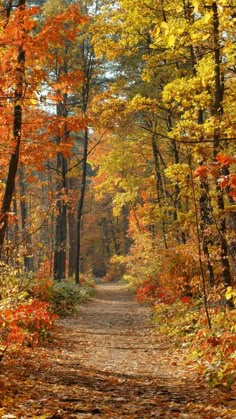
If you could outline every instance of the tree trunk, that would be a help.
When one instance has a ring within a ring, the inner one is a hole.
[[[208,180],[204,180],[202,179],[200,184],[201,190],[201,195],[199,200],[200,212],[200,218],[201,220],[200,225],[200,229],[202,240],[202,246],[207,265],[208,276],[209,282],[210,287],[213,287],[215,282],[213,266],[211,262],[210,254],[209,249],[209,244],[213,244],[208,232],[209,226],[213,224],[212,210],[209,193],[209,187]],[[203,114],[202,110],[199,110],[198,123],[203,125],[204,121]]]
[[[81,182],[80,197],[77,206],[76,233],[76,243],[75,266],[75,283],[80,284],[80,265],[81,247],[82,215],[83,208],[85,196],[86,186],[87,170],[87,163],[88,149],[89,137],[88,128],[86,127],[84,131],[83,142],[82,165],[82,177]],[[82,56],[83,62],[84,78],[84,82],[82,87],[81,102],[81,110],[85,118],[86,117],[90,94],[93,71],[94,71],[94,52],[92,47],[90,41],[89,37],[83,39],[84,40],[81,46]],[[87,5],[85,7],[84,13],[88,12]]]
[[[210,257],[209,248],[209,244],[211,243],[211,239],[206,231],[209,225],[212,225],[213,222],[209,199],[209,186],[207,181],[201,180],[201,186],[202,192],[199,200],[200,210],[200,217],[201,221],[200,224],[200,228],[202,239],[202,248],[206,261],[210,288],[214,286],[214,273],[213,268]]]
[[[6,231],[8,222],[8,211],[9,213],[14,192],[15,186],[16,175],[18,167],[19,155],[21,140],[22,116],[22,107],[19,101],[22,99],[23,95],[24,73],[25,69],[25,52],[21,44],[18,51],[18,64],[16,70],[16,87],[14,97],[13,131],[14,150],[10,158],[7,177],[5,190],[2,203],[0,214],[0,258],[2,257],[2,253],[5,236]],[[17,7],[23,10],[25,6],[25,0],[20,0]]]
[[[220,65],[221,65],[220,49],[219,26],[218,6],[216,1],[212,2],[213,20],[214,49],[214,79],[215,79],[213,108],[212,113],[216,120],[214,135],[214,144],[213,154],[215,159],[220,150],[220,129],[218,126],[221,117],[223,113],[223,105],[224,85],[223,83]],[[225,288],[232,285],[232,278],[231,276],[227,241],[226,236],[227,231],[226,224],[226,220],[224,212],[225,209],[223,192],[217,184],[217,202],[220,213],[219,229],[220,249],[220,253],[222,269],[223,281]]]
[[[56,224],[55,239],[54,262],[54,279],[58,281],[63,280],[66,276],[66,252],[67,230],[67,206],[64,195],[67,190],[66,171],[67,173],[67,162],[60,151],[57,155],[57,168],[60,173],[61,178],[58,183],[57,187],[57,191],[56,200],[57,198],[56,207]]]
[[[32,253],[32,248],[31,250],[32,244],[31,235],[29,235],[27,229],[28,211],[26,199],[26,195],[27,193],[25,181],[24,176],[24,169],[22,164],[20,164],[19,171],[19,181],[20,197],[21,219],[21,224],[22,232],[24,240],[24,245],[25,249],[24,254],[24,263],[25,271],[28,272],[33,270],[33,258],[32,256],[28,256],[27,253]]]
[[[69,260],[68,273],[69,277],[72,277],[74,275],[75,271],[75,260],[76,240],[76,230],[75,232],[76,221],[75,217],[73,213],[68,213],[68,223],[69,243]]]
[[[152,137],[152,151],[154,159],[154,166],[156,178],[156,185],[157,201],[159,205],[159,206],[161,210],[162,205],[161,201],[164,197],[164,189],[160,168],[158,154],[158,149],[156,141],[157,141],[155,133]],[[164,244],[165,249],[169,249],[168,248],[166,233],[166,224],[164,216],[162,213],[161,218],[162,231]]]
[[[76,234],[76,243],[75,266],[75,281],[78,285],[80,282],[80,265],[81,243],[81,229],[82,213],[85,195],[86,185],[86,172],[87,162],[88,146],[89,136],[87,128],[84,133],[83,153],[82,170],[81,188],[80,193],[80,197],[78,202],[77,211]]]

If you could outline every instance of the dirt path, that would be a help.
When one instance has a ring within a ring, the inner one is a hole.
[[[153,418],[236,418],[236,400],[232,394],[223,393],[216,389],[209,391],[198,378],[192,366],[183,364],[184,349],[173,349],[173,344],[155,335],[150,319],[150,312],[148,308],[137,304],[131,292],[121,285],[115,284],[104,284],[98,286],[96,298],[82,306],[80,314],[77,318],[60,321],[56,333],[56,341],[49,346],[26,352],[23,365],[18,365],[16,359],[4,367],[3,374],[7,374],[11,384],[11,394],[6,405],[0,411],[0,415],[3,419],[20,418],[89,418],[93,417],[110,418],[136,418],[140,419]]]

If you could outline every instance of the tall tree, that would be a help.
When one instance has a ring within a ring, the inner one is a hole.
[[[90,16],[89,24],[84,29],[81,35],[81,40],[78,53],[81,61],[81,67],[84,73],[84,80],[81,89],[78,106],[78,107],[86,119],[90,114],[90,105],[92,97],[101,89],[101,79],[99,84],[97,74],[100,64],[100,60],[96,59],[93,46],[92,39],[91,26],[99,11],[99,2],[83,1],[81,6],[84,13]],[[77,206],[76,223],[76,242],[75,265],[74,269],[75,273],[75,282],[79,284],[80,282],[81,237],[82,233],[82,221],[85,198],[87,178],[88,158],[90,139],[90,132],[88,127],[86,127],[83,132],[82,136],[81,181],[80,194]]]
[[[110,90],[101,96],[101,101],[96,104],[101,123],[110,128],[112,141],[108,146],[108,154],[101,166],[100,172],[105,169],[106,176],[101,176],[103,186],[113,184],[117,198],[113,199],[114,206],[123,206],[127,201],[126,190],[131,190],[135,198],[130,208],[139,231],[143,233],[143,227],[147,228],[148,211],[150,211],[149,228],[153,232],[152,237],[171,249],[181,248],[181,241],[187,247],[193,240],[187,232],[195,224],[196,230],[201,229],[201,251],[204,255],[204,267],[209,273],[209,283],[213,285],[214,276],[222,272],[222,281],[226,286],[231,283],[226,218],[224,214],[224,202],[223,191],[216,187],[217,157],[220,150],[230,149],[231,140],[234,136],[232,111],[225,113],[223,109],[231,100],[224,88],[225,84],[230,89],[229,81],[232,77],[232,61],[234,45],[232,37],[232,8],[223,1],[211,2],[206,6],[204,1],[178,1],[173,7],[173,2],[167,0],[158,4],[154,1],[134,1],[122,0],[116,2],[116,8],[110,1],[97,20],[96,43],[97,54],[105,54],[111,63],[116,63],[116,82],[111,82]],[[116,183],[109,176],[110,169],[109,162],[118,168],[118,162],[126,156],[128,147],[135,153],[135,144],[145,143],[148,151],[143,162],[147,172],[140,172],[140,158],[134,163],[139,175],[136,180],[135,195],[133,184],[129,176],[129,164],[123,165],[123,174],[119,169]],[[202,174],[214,157],[216,172],[212,169],[208,169],[207,176],[199,181],[197,175],[194,184],[195,191],[191,189],[190,174],[195,167]],[[155,175],[157,195],[153,199],[150,188],[143,191],[144,177]],[[114,148],[117,142],[117,133],[127,139],[124,147],[114,163]],[[196,207],[200,214],[201,226],[196,225],[194,198],[198,199]],[[138,230],[134,238],[137,244],[142,241]],[[191,167],[188,166],[189,154],[191,154]],[[126,126],[130,127],[128,136],[125,130]],[[160,229],[162,225],[162,240],[160,241]],[[173,233],[178,243],[173,243]],[[132,134],[135,141],[131,142]],[[132,119],[132,129],[129,123]],[[142,19],[136,18],[142,15]]]
[[[25,37],[24,21],[25,9],[25,0],[19,0],[16,11],[14,15],[14,23],[18,25],[17,39],[14,39],[13,24],[13,20],[10,15],[12,7],[12,3],[8,3],[6,10],[6,14],[5,23],[3,20],[3,43],[5,36],[10,35],[10,39],[6,42],[6,37],[5,40],[5,45],[8,46],[7,42],[13,41],[17,41],[17,61],[15,65],[13,87],[14,87],[13,108],[13,136],[12,141],[13,147],[9,162],[5,190],[2,202],[0,217],[0,256],[2,256],[2,252],[6,230],[8,221],[8,217],[14,192],[19,158],[21,140],[22,120],[22,108],[21,101],[24,96],[24,83],[25,61],[25,49],[24,45]]]

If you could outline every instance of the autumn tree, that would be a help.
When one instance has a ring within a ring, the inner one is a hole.
[[[76,6],[71,6],[65,2],[59,2],[58,6],[62,11],[61,15],[57,17],[57,22],[54,21],[53,11],[55,6],[55,2],[47,3],[44,9],[46,17],[45,27],[50,26],[50,22],[57,24],[60,37],[50,44],[50,49],[51,55],[49,60],[46,64],[51,74],[51,79],[47,80],[50,91],[50,100],[55,104],[56,112],[55,123],[59,123],[60,128],[55,130],[56,153],[56,166],[55,168],[57,181],[56,190],[56,209],[54,264],[54,279],[59,280],[65,278],[66,274],[67,228],[68,184],[67,174],[69,169],[67,161],[74,143],[73,134],[77,130],[82,117],[77,111],[75,115],[74,96],[80,87],[84,75],[82,71],[79,67],[80,63],[76,48],[76,43],[78,43],[77,35],[81,28],[80,25],[85,22],[86,18],[82,19]]]
[[[35,13],[39,14],[39,9],[29,9],[21,8],[12,15],[12,20],[8,17],[3,23],[4,27],[4,38],[8,43],[10,48],[4,50],[7,59],[3,63],[3,67],[6,71],[8,65],[12,73],[7,72],[6,85],[6,91],[16,84],[15,93],[11,103],[15,103],[13,115],[13,137],[18,140],[13,142],[12,156],[10,162],[10,169],[6,184],[6,190],[3,199],[3,207],[2,214],[3,220],[7,220],[14,189],[21,141],[21,165],[19,173],[20,199],[22,211],[22,228],[27,217],[24,193],[26,189],[26,182],[31,177],[31,185],[36,181],[42,171],[51,166],[52,159],[57,156],[57,173],[61,168],[60,160],[63,160],[63,167],[73,145],[73,139],[67,134],[77,132],[85,127],[86,123],[82,114],[78,112],[74,114],[72,109],[67,113],[67,92],[75,86],[79,89],[82,78],[82,71],[70,66],[70,71],[64,68],[67,56],[62,57],[58,55],[60,49],[72,49],[81,25],[87,21],[87,17],[82,17],[79,8],[75,6],[68,6],[65,11],[56,15],[47,17],[44,22],[31,18]],[[65,209],[64,201],[66,192],[61,183],[59,194],[64,197],[57,199],[57,207],[63,202],[61,210]],[[6,101],[4,105],[7,111],[3,113],[4,123],[9,113],[7,108],[9,100],[5,92]],[[2,241],[3,241],[7,223],[2,221]],[[24,51],[18,50],[15,45],[20,46],[22,42],[24,46]],[[22,121],[22,106],[27,111]],[[38,142],[39,136],[41,140],[41,149],[39,155]],[[53,77],[53,68],[56,64],[56,77]],[[12,29],[19,25],[19,32]],[[30,170],[34,171],[34,177],[29,174]],[[57,112],[52,111],[53,107],[57,107]],[[57,33],[51,29],[57,27]],[[12,53],[16,50],[18,51],[18,55]],[[11,62],[10,55],[14,55]],[[46,218],[41,225],[45,225]],[[62,173],[64,177],[66,169]],[[12,30],[12,40],[10,35]],[[63,107],[64,112],[60,112]],[[25,56],[27,57],[25,65]],[[22,86],[20,91],[20,82]]]
[[[225,214],[222,199],[225,192],[217,186],[216,180],[220,177],[218,156],[220,151],[232,150],[234,135],[232,113],[223,111],[223,101],[228,110],[232,95],[226,93],[233,79],[232,58],[234,54],[234,42],[232,37],[233,9],[223,2],[212,2],[206,6],[204,2],[178,2],[174,5],[169,1],[162,2],[158,5],[154,2],[131,2],[124,0],[116,3],[116,7],[109,1],[99,17],[95,28],[96,50],[99,55],[106,54],[107,59],[117,65],[116,80],[95,105],[101,122],[110,129],[111,134],[107,157],[100,166],[102,185],[113,184],[113,205],[119,208],[127,204],[127,191],[130,199],[129,209],[133,216],[132,224],[136,226],[135,242],[139,242],[142,233],[158,244],[159,253],[161,242],[166,252],[183,252],[183,256],[189,246],[194,246],[197,255],[199,250],[194,231],[200,230],[200,257],[209,276],[209,281],[212,286],[215,278],[222,275],[222,282],[228,287],[232,279],[229,272],[229,247]],[[137,173],[135,182],[130,176],[130,164]],[[116,169],[112,179],[109,175],[111,161]],[[137,156],[137,147],[140,153],[139,157],[130,161],[130,154]],[[195,180],[191,180],[195,167],[198,171]],[[207,177],[197,176],[208,171]],[[125,160],[121,170],[118,163]],[[209,163],[216,171],[207,168]],[[124,144],[119,150],[119,141]],[[141,150],[146,146],[145,155]],[[131,238],[135,234],[131,228]],[[189,282],[189,273],[185,277]]]
[[[56,236],[54,258],[54,278],[59,279],[65,278],[65,272],[67,245],[67,222],[69,235],[69,275],[72,276],[75,272],[75,281],[79,283],[81,244],[81,234],[83,210],[88,171],[89,170],[88,155],[93,147],[93,140],[90,148],[90,134],[87,125],[89,121],[89,108],[90,98],[100,87],[96,80],[99,62],[95,59],[91,42],[90,23],[97,12],[97,5],[92,2],[80,2],[79,9],[85,18],[82,26],[78,29],[76,23],[75,6],[70,6],[65,2],[59,2],[60,8],[64,10],[66,20],[67,10],[71,10],[71,19],[70,34],[68,34],[68,27],[64,26],[65,35],[63,41],[59,46],[55,45],[51,51],[55,61],[48,62],[54,76],[49,84],[54,93],[49,97],[56,104],[58,117],[64,119],[64,134],[61,130],[62,136],[57,134],[57,166],[49,168],[55,172],[58,180],[56,206]],[[54,2],[45,4],[45,13],[53,16]],[[72,121],[86,121],[81,126],[81,130],[78,131],[79,124],[73,128]]]
[[[21,140],[22,118],[22,106],[21,101],[24,95],[24,90],[25,84],[24,80],[25,64],[25,49],[24,44],[26,35],[25,26],[25,16],[26,12],[25,7],[25,1],[20,0],[17,6],[17,9],[12,18],[11,14],[12,4],[9,3],[3,13],[1,21],[2,29],[2,36],[3,54],[2,67],[1,71],[3,80],[6,84],[2,86],[2,101],[4,104],[8,102],[8,89],[14,89],[14,95],[10,94],[12,113],[12,122],[13,126],[11,138],[12,142],[12,148],[9,163],[5,189],[2,201],[0,216],[0,250],[1,256],[8,220],[8,213],[9,213],[14,191],[19,158]],[[12,79],[10,78],[8,73],[6,79],[4,76],[4,69],[6,72],[6,68],[9,68],[11,73]],[[18,25],[19,30],[17,34],[13,32],[15,25]],[[9,53],[14,57],[10,64],[9,60],[11,55]],[[17,47],[12,47],[11,42],[13,46],[16,42]]]

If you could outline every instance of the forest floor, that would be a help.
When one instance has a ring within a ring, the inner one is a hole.
[[[34,349],[24,349],[24,356],[6,357],[1,364],[0,379],[4,386],[5,400],[0,409],[0,417],[4,419],[23,418],[89,418],[93,417],[110,418],[136,418],[140,419],[153,418],[236,418],[236,395],[232,392],[217,388],[209,389],[203,380],[198,376],[194,363],[187,363],[185,349],[176,347],[172,339],[158,336],[151,321],[151,313],[148,307],[137,303],[132,292],[127,290],[125,286],[115,283],[98,284],[96,298],[81,306],[80,313],[76,317],[59,320],[51,342]]]

